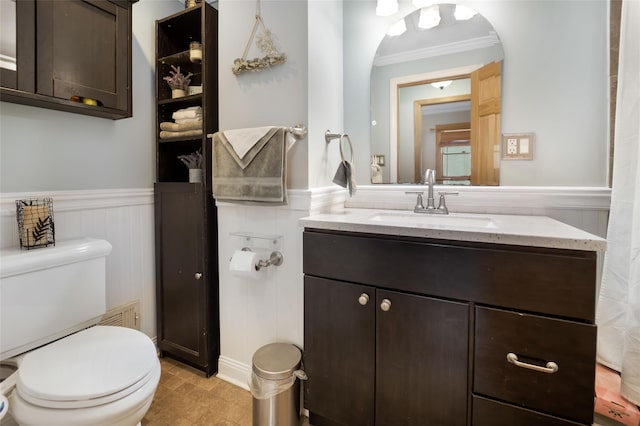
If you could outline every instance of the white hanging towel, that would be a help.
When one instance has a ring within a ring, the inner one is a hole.
[[[266,126],[262,127],[246,128],[227,130],[222,132],[233,149],[240,159],[244,159],[245,155],[260,141],[261,141],[268,132],[276,126]],[[295,142],[296,140],[294,136],[288,131],[286,134],[287,152]]]
[[[223,131],[223,133],[229,143],[240,158],[244,158],[248,151],[268,133],[274,126],[264,126],[266,127],[242,128]]]

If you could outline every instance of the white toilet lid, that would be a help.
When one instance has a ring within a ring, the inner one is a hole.
[[[139,331],[123,327],[105,326],[96,326],[77,333],[26,354],[18,369],[17,392],[24,400],[42,406],[58,408],[66,408],[94,406],[122,398],[145,384],[158,362],[155,346],[149,338]]]

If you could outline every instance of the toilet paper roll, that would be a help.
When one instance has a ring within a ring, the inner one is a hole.
[[[257,279],[260,273],[254,268],[259,259],[257,253],[250,251],[236,250],[233,255],[230,261],[230,270],[232,275],[241,277]]]

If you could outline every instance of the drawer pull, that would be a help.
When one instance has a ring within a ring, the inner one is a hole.
[[[559,368],[557,364],[551,361],[547,362],[545,367],[523,362],[519,361],[517,355],[513,353],[507,353],[507,361],[515,365],[515,366],[533,370],[539,372],[551,374],[557,372]]]
[[[358,297],[360,298],[358,300],[360,304],[364,306],[365,305],[368,303],[369,299],[369,297],[367,293],[363,293]]]

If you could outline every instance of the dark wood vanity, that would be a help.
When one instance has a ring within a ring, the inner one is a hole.
[[[592,424],[593,417],[596,337],[595,316],[595,294],[597,255],[595,251],[550,248],[317,229],[307,224],[303,235],[304,309],[304,366],[309,378],[305,385],[305,403],[312,425],[337,425],[523,426]]]

